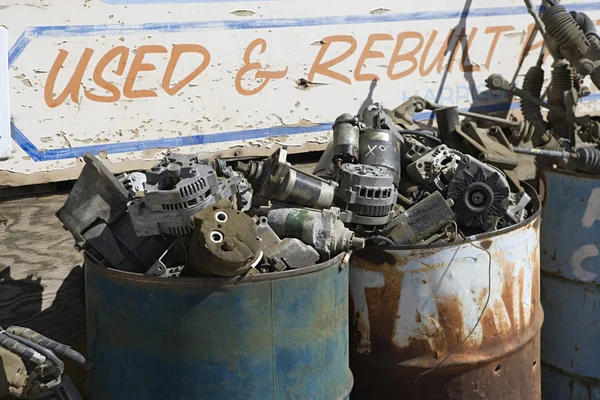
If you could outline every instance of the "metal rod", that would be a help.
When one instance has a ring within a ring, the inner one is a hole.
[[[539,156],[543,156],[557,158],[567,158],[578,159],[579,155],[576,153],[572,153],[565,151],[561,151],[545,150],[533,148],[515,147],[512,150],[516,153],[530,155]]]
[[[515,126],[518,124],[515,122],[507,119],[490,116],[472,112],[466,111],[462,111],[458,110],[460,115],[477,119],[484,120],[500,125],[507,126]]]

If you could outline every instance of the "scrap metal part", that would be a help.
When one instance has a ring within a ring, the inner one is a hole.
[[[415,138],[411,137],[407,135],[405,138],[405,143],[402,149],[402,159],[409,164],[415,162],[430,151],[431,151],[431,147],[427,146]]]
[[[570,13],[565,10],[564,6],[556,4],[549,8],[541,17],[547,33],[545,38],[549,47],[558,58],[565,58],[573,67],[577,69],[578,73],[585,76],[590,75],[594,84],[598,87],[600,82],[600,40],[598,37],[594,23],[583,13]],[[590,20],[586,23],[586,19]],[[585,26],[580,25],[581,22]]]
[[[340,219],[340,212],[338,208],[333,207],[320,212],[294,208],[275,209],[268,212],[267,216],[269,225],[280,238],[290,237],[300,239],[306,244],[312,246],[320,255],[323,260],[328,260],[342,252],[357,248],[363,248],[366,240],[355,237],[355,233],[346,227]]]
[[[435,192],[399,215],[387,226],[382,235],[389,237],[396,245],[417,244],[430,237],[441,230],[457,217],[451,207],[455,204],[451,199],[446,200],[439,192]]]
[[[62,208],[57,212],[57,216],[74,237],[77,249],[85,251],[104,266],[130,272],[144,272],[151,266],[170,243],[168,238],[139,238],[133,228],[130,216],[126,214],[127,202],[132,199],[132,195],[117,178],[112,175],[99,159],[86,152],[83,157],[86,164]]]
[[[118,221],[110,226],[103,221],[99,221],[88,229],[84,234],[86,245],[83,250],[102,265],[124,271],[142,273],[151,267],[172,242],[172,237],[165,236],[143,237],[137,237],[129,215],[125,215]]]
[[[461,158],[461,154],[443,145],[439,145],[431,150],[411,164],[407,166],[406,171],[410,178],[416,183],[421,184],[426,187],[429,191],[445,191],[447,188],[455,173]]]
[[[356,163],[358,160],[359,139],[360,131],[359,122],[357,117],[347,113],[338,116],[332,128],[333,132],[333,155],[332,162],[338,167],[345,163]]]
[[[188,249],[188,264],[186,268],[186,275],[201,276],[208,274],[219,276],[238,276],[246,273],[262,259],[261,240],[257,233],[256,224],[252,218],[241,211],[232,209],[230,204],[226,199],[219,203],[201,211],[194,216],[195,226]]]
[[[183,241],[180,239],[174,241],[160,257],[145,273],[144,275],[160,277],[176,277],[180,276],[186,264],[186,258],[187,250]]]
[[[298,269],[313,266],[318,263],[320,256],[318,252],[312,247],[305,244],[300,240],[296,238],[288,238],[280,239],[269,225],[267,217],[260,217],[257,229],[257,233],[261,239],[264,256],[262,267],[267,271],[272,267],[278,271],[286,269]]]
[[[287,160],[287,147],[282,147],[276,150],[266,161],[253,161],[246,163],[238,162],[235,168],[244,174],[250,183],[254,191],[254,199],[259,198],[258,194],[265,200],[275,200],[292,205],[322,209],[331,206],[334,196],[335,182],[325,180],[299,170],[293,167]],[[255,201],[258,206],[259,201]]]
[[[129,190],[132,196],[134,196],[138,193],[145,191],[145,185],[147,181],[146,174],[139,172],[134,172],[132,173],[125,173],[118,176],[117,179],[125,188]]]
[[[13,327],[3,330],[0,326],[0,377],[0,399],[15,399],[32,400],[37,399],[60,400],[82,400],[81,396],[68,376],[64,375],[65,365],[62,358],[67,358],[88,369],[90,364],[83,355],[62,344],[47,338],[27,328]]]
[[[362,164],[384,168],[390,171],[393,177],[393,184],[398,186],[400,179],[401,143],[390,131],[379,129],[368,129],[361,132],[360,139],[359,156],[359,160]]]
[[[7,349],[0,347],[0,370],[4,379],[0,379],[0,399],[21,398],[27,382],[29,378],[26,367],[23,360],[17,355]]]
[[[147,173],[147,184],[144,198],[132,201],[128,204],[128,210],[136,233],[140,236],[154,236],[163,233],[179,236],[184,236],[192,233],[193,225],[189,221],[192,216],[224,198],[232,198],[237,191],[239,177],[235,177],[224,180],[218,180],[216,170],[206,165],[187,160],[171,162],[172,158],[155,166]]]
[[[342,211],[342,221],[351,225],[381,226],[386,225],[393,217],[393,209],[397,199],[397,191],[394,185],[394,178],[389,170],[378,167],[360,164],[343,164],[338,175],[338,187],[335,193],[335,203]]]
[[[454,209],[459,223],[467,227],[476,227],[486,230],[491,227],[495,227],[498,219],[506,215],[510,191],[508,182],[502,172],[468,155],[464,155],[459,162],[456,172],[448,188],[448,198],[454,200],[455,204]]]
[[[525,191],[522,191],[517,193],[511,193],[509,196],[510,205],[508,206],[506,215],[498,220],[496,227],[496,229],[502,229],[524,221],[527,218],[528,214],[526,207],[530,204],[531,198]]]
[[[83,158],[85,165],[81,173],[63,206],[56,215],[66,229],[70,231],[74,238],[78,249],[82,249],[86,247],[83,233],[99,220],[109,225],[117,221],[126,213],[127,203],[131,198],[129,191],[110,172],[101,161],[89,153],[84,153]]]

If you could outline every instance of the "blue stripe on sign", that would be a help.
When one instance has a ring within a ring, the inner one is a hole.
[[[326,132],[331,129],[332,122],[308,127],[283,127],[265,128],[248,130],[196,135],[186,137],[168,138],[122,143],[107,144],[47,150],[40,151],[13,123],[12,128],[12,139],[35,161],[50,161],[80,157],[86,152],[97,154],[101,151],[105,151],[109,154],[113,154],[137,151],[142,151],[148,149],[162,149],[198,145],[247,140],[270,137],[287,136],[307,133]],[[508,104],[496,104],[475,108],[470,111],[490,112],[517,108],[518,104],[514,103],[509,106]],[[432,113],[428,111],[415,114],[415,120],[424,120],[432,117]]]
[[[458,19],[467,14],[461,10],[449,10],[445,11],[431,11],[404,13],[395,13],[376,15],[370,15],[325,16],[319,17],[297,18],[259,19],[186,22],[149,23],[130,25],[108,24],[90,25],[43,26],[30,28],[28,37],[78,36],[103,35],[118,35],[143,32],[147,31],[174,32],[208,30],[214,31],[223,30],[269,29],[281,28],[361,24],[417,21],[423,20]],[[518,15],[527,14],[527,10],[523,7],[499,7],[472,9],[468,13],[469,18]],[[588,3],[596,9],[600,9],[600,3]]]
[[[8,61],[9,69],[13,65],[14,61],[19,57],[31,40],[26,37],[27,30],[21,34],[21,35],[17,40],[9,51],[8,57]]]
[[[468,11],[458,10],[449,10],[373,15],[330,16],[303,18],[260,19],[188,22],[180,23],[152,23],[131,25],[105,24],[100,25],[40,26],[28,28],[18,39],[9,52],[9,67],[14,64],[32,38],[47,37],[107,35],[119,35],[149,31],[171,32],[215,30],[272,29],[276,28],[358,24],[453,19],[464,17],[486,17],[520,15],[527,14],[526,7],[497,7],[473,9]],[[132,142],[39,151],[16,126],[12,125],[12,138],[34,161],[47,161],[71,158],[80,156],[87,151],[94,153],[103,150],[111,154],[143,150],[153,148],[167,148],[253,139],[271,136],[291,135],[312,132],[327,131],[330,124],[323,124],[313,127],[305,127],[262,129],[198,135],[182,138],[170,138]],[[600,10],[600,2],[587,3],[568,5],[569,10],[584,11]],[[470,111],[496,111],[507,109],[507,104],[499,104]],[[432,118],[429,111],[415,116],[419,119]],[[594,94],[587,99],[600,99],[600,94]],[[515,108],[516,104],[511,104],[509,108]],[[110,1],[126,1],[124,0],[106,0]],[[129,0],[133,1],[148,1],[146,0]]]

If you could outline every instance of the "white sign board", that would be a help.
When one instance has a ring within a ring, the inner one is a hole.
[[[268,155],[280,144],[287,144],[292,152],[322,149],[329,138],[331,122],[342,112],[357,112],[363,103],[377,100],[392,109],[416,93],[439,103],[485,112],[519,107],[508,103],[506,94],[487,92],[484,81],[490,73],[501,73],[511,81],[516,74],[519,79],[537,59],[541,37],[534,38],[531,52],[525,51],[534,23],[521,0],[494,1],[486,0],[400,2],[396,0],[380,0],[376,3],[354,0],[282,0],[238,2],[223,0],[9,0],[5,7],[0,0],[0,20],[8,26],[11,43],[9,52],[13,149],[9,160],[0,162],[0,184],[14,185],[76,178],[82,163],[77,158],[87,151],[107,159],[113,172],[145,166],[168,150],[227,156]],[[568,9],[587,12],[594,20],[600,19],[600,3],[564,1]],[[520,68],[521,54],[529,54]],[[600,98],[595,92],[589,101]]]
[[[11,145],[12,143],[10,129],[10,113],[9,90],[8,52],[9,51],[8,42],[8,32],[6,28],[0,25],[0,160],[7,160],[11,153]]]

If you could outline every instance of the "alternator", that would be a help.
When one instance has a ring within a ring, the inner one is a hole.
[[[224,198],[231,198],[237,190],[237,179],[218,180],[215,169],[196,161],[197,159],[184,156],[170,156],[146,173],[147,180],[144,198],[130,202],[128,209],[137,236],[152,236],[164,233],[180,236],[190,234],[193,229],[193,224],[190,219],[195,214]]]
[[[416,183],[423,184],[429,191],[444,191],[448,186],[457,168],[460,155],[456,152],[443,145],[439,145],[418,159],[407,167],[407,172],[411,179]]]
[[[343,164],[339,172],[338,179],[339,188],[335,192],[335,203],[342,211],[342,219],[344,223],[368,226],[382,226],[387,224],[394,216],[393,208],[397,199],[397,191],[394,185],[394,177],[390,171],[380,167],[358,164]]]
[[[448,198],[455,201],[454,211],[456,212],[459,223],[467,227],[479,227],[485,230],[496,226],[498,219],[506,215],[509,204],[509,185],[503,173],[489,165],[485,164],[468,155],[464,155],[461,159],[453,179],[448,187]]]

